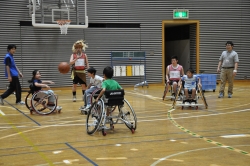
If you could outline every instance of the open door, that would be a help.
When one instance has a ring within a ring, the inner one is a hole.
[[[196,56],[192,59],[192,62],[196,64],[196,68],[195,69],[198,74],[200,69],[199,64],[199,21],[195,20],[163,20],[162,23],[162,71],[163,75],[162,80],[163,85],[165,81],[165,77],[166,67],[167,65],[171,64],[171,56],[175,55],[178,56],[178,63],[184,67],[184,71],[191,67],[190,66],[191,59],[190,54],[191,50],[189,49],[193,49],[192,56]],[[192,31],[195,30],[194,32]],[[193,41],[195,42],[190,42]]]

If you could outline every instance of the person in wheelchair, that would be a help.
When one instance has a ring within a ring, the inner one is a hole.
[[[113,71],[112,67],[108,66],[106,67],[105,67],[103,71],[104,79],[103,83],[102,84],[102,89],[100,93],[96,99],[96,102],[98,102],[98,101],[102,96],[105,92],[107,90],[117,90],[122,89],[122,88],[117,81],[116,81],[112,79],[114,71]],[[107,116],[109,115],[109,111],[107,111]]]
[[[91,94],[96,90],[100,88],[101,88],[102,84],[103,78],[97,75],[96,74],[96,69],[93,67],[89,67],[87,71],[89,73],[87,73],[90,78],[90,83],[87,87],[87,90],[85,91],[84,100],[84,107],[81,107],[80,109],[86,112],[88,111],[91,105]]]
[[[39,70],[34,70],[32,73],[33,76],[31,80],[28,80],[28,81],[31,85],[30,84],[30,88],[32,92],[32,93],[42,90],[42,88],[51,88],[46,84],[54,84],[54,82],[50,81],[43,81],[39,78],[41,78],[41,74]],[[54,96],[55,95],[53,95],[48,98],[47,108],[48,107],[54,107],[55,105],[55,100],[56,100]],[[46,92],[43,95],[55,94],[54,93],[52,90],[43,91]],[[57,106],[56,110],[59,111],[63,108],[61,106]],[[36,99],[38,100],[43,97],[45,96],[38,96],[37,94]]]
[[[198,76],[194,75],[194,70],[190,68],[186,71],[186,75],[185,75],[181,78],[184,83],[184,90],[185,100],[183,100],[183,103],[188,104],[195,104],[197,103],[196,99],[196,95],[197,83],[198,81],[198,85],[201,86],[201,80]],[[191,97],[190,95],[191,93]]]
[[[166,90],[165,90],[163,98],[164,98],[167,92],[169,84],[170,85],[174,88],[173,89],[172,94],[171,93],[172,97],[173,95],[174,97],[177,92],[178,81],[182,78],[180,77],[184,75],[184,71],[182,66],[178,64],[178,57],[176,56],[172,56],[171,59],[171,64],[167,66],[166,71]]]
[[[114,124],[119,124],[124,123],[131,131],[133,133],[135,132],[137,124],[137,120],[136,115],[132,107],[129,103],[124,97],[125,94],[124,91],[117,81],[112,79],[114,71],[109,65],[103,69],[104,80],[102,84],[102,89],[97,92],[92,92],[99,95],[94,97],[96,101],[91,105],[90,110],[87,115],[86,123],[87,133],[90,134],[94,134],[97,130],[102,131],[103,136],[107,135],[105,130],[111,129],[112,131],[114,128]]]

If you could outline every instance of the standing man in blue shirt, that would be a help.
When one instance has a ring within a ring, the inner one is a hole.
[[[218,98],[220,98],[224,97],[224,91],[226,83],[227,80],[228,82],[228,98],[232,98],[233,90],[233,83],[235,75],[236,75],[238,66],[239,60],[237,52],[234,51],[233,48],[234,45],[232,41],[227,41],[226,44],[226,51],[223,51],[219,59],[219,63],[218,65],[217,72],[220,72],[220,66],[221,68],[220,78],[221,80],[221,84]]]
[[[16,104],[22,105],[26,104],[22,101],[21,100],[21,86],[19,80],[19,76],[22,77],[23,77],[22,73],[20,71],[17,66],[16,67],[15,61],[13,56],[16,51],[16,45],[8,45],[7,49],[8,53],[6,55],[4,59],[5,69],[5,75],[8,79],[9,83],[10,81],[9,88],[1,95],[0,96],[0,104],[2,105],[4,104],[3,99],[7,98],[7,97],[15,91],[16,97]]]

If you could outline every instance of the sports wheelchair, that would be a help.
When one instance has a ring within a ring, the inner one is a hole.
[[[93,103],[90,108],[87,115],[86,124],[87,133],[91,135],[95,133],[97,131],[102,131],[103,136],[107,135],[106,130],[113,130],[114,128],[114,124],[124,124],[130,129],[132,133],[134,133],[137,127],[137,120],[136,115],[132,107],[126,99],[124,99],[124,91],[123,89],[121,90],[106,90],[104,94],[97,102],[93,102]],[[101,90],[95,92],[92,96],[96,99]]]
[[[42,90],[38,91],[34,91],[34,89],[32,83],[29,87],[30,89],[25,99],[25,103],[26,107],[30,110],[30,114],[34,114],[32,113],[35,112],[38,114],[42,115],[46,115],[50,114],[56,110],[57,106],[57,99],[58,99],[56,95],[52,93],[48,93],[48,91],[44,91]],[[54,98],[54,102],[53,105],[48,105],[50,96]],[[58,110],[58,113],[62,112],[60,111],[62,110]]]
[[[201,87],[200,85],[197,85],[196,92],[195,100],[194,101],[186,99],[185,94],[183,97],[181,103],[179,103],[177,104],[177,98],[176,96],[173,102],[173,107],[177,106],[181,106],[182,109],[184,109],[184,107],[195,107],[197,111],[199,105],[200,106],[203,104],[198,104],[198,99],[201,98],[206,109],[208,108],[208,105],[205,97]],[[178,91],[178,95],[183,87],[184,88],[183,84],[183,80],[182,83],[181,87]],[[192,93],[188,92],[189,98],[191,98],[191,94]]]

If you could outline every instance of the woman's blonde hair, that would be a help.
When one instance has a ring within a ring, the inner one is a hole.
[[[89,47],[84,43],[85,41],[81,39],[81,40],[76,41],[73,45],[72,48],[73,53],[77,52],[76,51],[76,48],[79,47],[81,47],[85,52],[86,47],[87,48]]]

